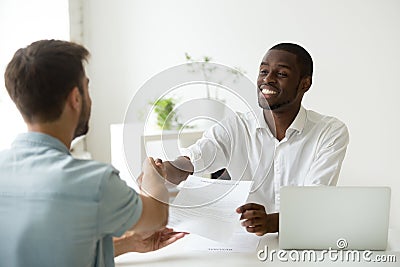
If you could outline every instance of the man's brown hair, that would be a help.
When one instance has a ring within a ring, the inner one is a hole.
[[[83,94],[83,87],[82,80],[85,75],[84,65],[82,64],[89,58],[89,51],[82,46],[71,42],[56,40],[42,40],[33,43],[26,47],[18,50],[14,55],[7,67],[4,75],[6,88],[10,96],[23,116],[25,121],[32,123],[37,122],[51,122],[57,120],[60,116],[64,107],[66,99],[69,94],[76,85],[79,89],[81,94]]]

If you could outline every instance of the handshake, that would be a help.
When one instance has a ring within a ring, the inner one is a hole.
[[[151,157],[148,158],[143,162],[142,171],[137,181],[140,188],[142,188],[143,180],[151,179],[151,181],[154,177],[163,178],[164,180],[164,184],[168,182],[176,185],[183,181],[187,178],[189,174],[193,174],[194,168],[189,158],[182,156],[173,161],[167,161],[163,162],[160,158],[155,160]],[[143,179],[144,175],[147,178]]]
[[[175,184],[179,184],[179,182],[186,179],[189,174],[194,171],[189,159],[182,157],[173,162],[164,162],[160,159],[155,160],[150,157],[143,162],[142,171],[137,180],[140,190],[139,194],[142,202],[142,213],[138,222],[128,231],[121,237],[113,239],[114,245],[114,255],[117,256],[129,252],[147,252],[157,250],[170,244],[184,237],[188,233],[182,232],[176,232],[166,226],[168,222],[169,200],[168,191],[164,185],[169,182]]]

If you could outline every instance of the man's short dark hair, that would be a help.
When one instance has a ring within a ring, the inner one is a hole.
[[[297,59],[298,62],[301,68],[301,75],[302,77],[306,77],[308,76],[312,77],[313,71],[313,61],[310,54],[302,47],[299,45],[292,43],[280,43],[269,49],[272,50],[281,50],[292,53],[292,54],[296,55]]]
[[[78,87],[82,95],[83,87],[82,81],[85,75],[84,65],[82,64],[89,58],[89,51],[82,46],[71,42],[56,40],[42,40],[33,43],[24,48],[19,49],[14,55],[7,67],[4,75],[6,88],[10,96],[26,121],[31,123],[36,122],[51,122],[57,120],[60,116],[64,107],[67,97],[74,87]]]

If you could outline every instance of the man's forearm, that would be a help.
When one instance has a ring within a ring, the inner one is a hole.
[[[168,192],[164,184],[165,181],[163,177],[159,176],[152,176],[154,177],[149,177],[143,181],[140,188],[142,192],[143,193],[164,203],[168,203],[168,201],[169,197]]]
[[[139,178],[141,181],[140,188],[143,193],[164,203],[168,203],[169,196],[167,190],[165,186],[165,173],[161,167],[155,164],[152,158],[151,158],[144,162],[143,167],[143,173],[141,178]]]

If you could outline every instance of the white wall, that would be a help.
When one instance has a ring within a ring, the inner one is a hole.
[[[344,0],[340,1],[286,0],[281,1],[263,0],[246,1],[242,0],[184,0],[121,1],[90,0],[85,2],[84,16],[85,24],[84,39],[92,54],[90,70],[93,104],[91,130],[88,140],[88,148],[95,158],[102,161],[110,161],[110,143],[109,124],[123,122],[124,113],[135,91],[153,75],[167,68],[184,62],[184,52],[188,52],[194,56],[208,55],[218,62],[232,66],[239,66],[247,71],[250,78],[255,80],[259,63],[264,53],[271,45],[284,41],[291,41],[304,45],[312,54],[315,64],[314,84],[304,99],[304,105],[319,112],[336,116],[348,124],[351,139],[340,180],[340,185],[386,185],[392,187],[392,208],[391,227],[400,227],[400,212],[395,203],[400,203],[399,155],[400,142],[396,134],[400,132],[399,120],[400,106],[397,102],[400,97],[398,77],[400,57],[400,0]]]
[[[0,123],[3,129],[0,134],[0,150],[7,148],[11,145],[17,134],[26,131],[26,126],[19,112],[10,98],[6,90],[4,83],[4,73],[7,66],[14,54],[19,48],[24,47],[35,41],[42,39],[68,39],[69,33],[68,4],[68,0],[38,0],[34,1],[28,0],[0,0],[0,34],[1,38],[0,47]]]

